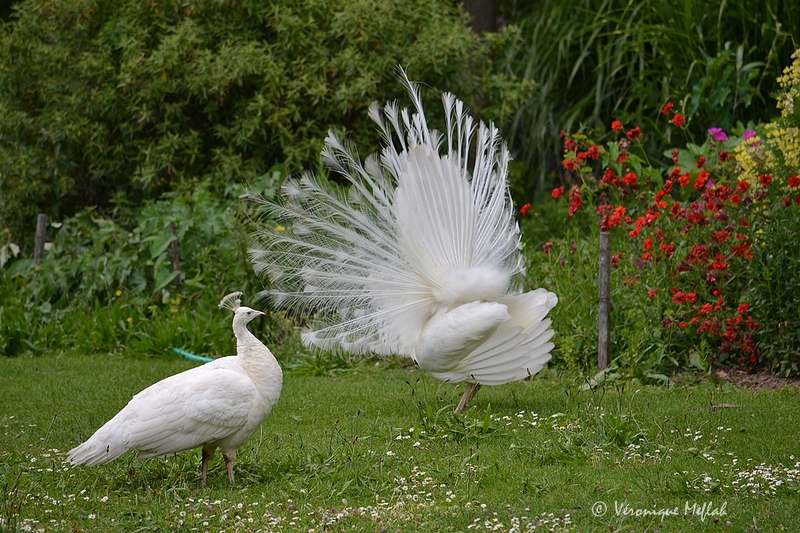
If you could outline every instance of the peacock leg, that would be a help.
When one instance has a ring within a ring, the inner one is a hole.
[[[233,459],[236,457],[234,453],[234,457],[230,457],[225,453],[223,451],[223,457],[225,462],[228,475],[230,484],[234,484],[234,480]]]
[[[213,459],[214,454],[214,450],[210,451],[203,447],[202,452],[202,457],[201,480],[201,487],[206,485],[208,469],[208,464],[211,459]]]
[[[459,414],[463,412],[477,393],[481,386],[479,383],[467,383],[465,390],[459,403],[456,409],[455,408],[455,413]]]

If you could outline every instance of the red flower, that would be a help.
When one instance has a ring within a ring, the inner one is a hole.
[[[652,249],[653,243],[652,238],[649,237],[645,239],[644,244],[644,248],[646,251],[650,251]]]
[[[737,194],[733,194],[731,197],[731,202],[735,205],[739,205],[741,201],[741,197]]]
[[[788,182],[790,188],[797,188],[800,184],[800,178],[796,175],[791,175],[793,176],[789,177]]]
[[[571,137],[567,137],[565,141],[565,152],[577,152],[579,148],[577,142],[572,138]]]
[[[683,321],[679,322],[679,327],[681,328],[685,328],[687,327],[687,323],[686,321]]]
[[[749,189],[750,185],[749,183],[743,181],[739,181],[736,186],[737,190],[741,193],[744,193]]]
[[[723,163],[728,160],[734,159],[733,158],[733,156],[727,151],[722,151],[719,156],[719,161]]]
[[[770,174],[762,174],[759,179],[760,183],[765,186],[769,186],[772,180],[772,178]]]
[[[633,129],[627,132],[627,136],[630,140],[634,140],[641,137],[642,133],[640,127],[639,128],[638,126]]]
[[[749,308],[750,307],[748,303],[743,303],[738,306],[737,310],[740,314],[744,314],[748,312]]]
[[[679,150],[676,148],[672,150],[672,158],[673,164],[677,165],[679,157]]]
[[[553,243],[549,241],[543,244],[543,253],[546,255],[548,255],[552,249],[553,247]]]
[[[564,193],[564,188],[565,187],[561,186],[554,189],[553,190],[551,194],[554,199],[557,199],[561,197]]]
[[[681,126],[685,125],[686,121],[685,117],[681,114],[675,114],[672,120],[673,124],[678,127],[683,127]]]
[[[579,165],[576,159],[570,158],[563,160],[562,164],[564,168],[570,171],[575,170]]]
[[[569,194],[570,204],[568,215],[573,216],[578,209],[583,205],[583,201],[580,195],[580,188],[574,184]]]
[[[624,176],[623,180],[622,180],[624,184],[629,186],[633,186],[635,185],[637,181],[637,177],[636,173],[632,172],[630,172]]]
[[[624,163],[627,159],[629,155],[627,152],[626,153],[622,153],[617,159],[617,163],[620,164]]]
[[[521,216],[526,216],[528,213],[531,207],[530,203],[527,203],[520,208],[520,212]]]
[[[661,243],[660,248],[661,253],[664,255],[668,258],[674,253],[676,249],[674,245],[673,244]]]
[[[587,154],[589,158],[596,160],[600,157],[600,152],[599,148],[595,145],[593,145],[587,150]]]
[[[615,174],[613,169],[611,167],[607,167],[607,168],[603,175],[601,179],[602,182],[611,184],[612,186],[617,187],[619,186],[619,181]]]
[[[705,163],[707,160],[705,156],[700,156],[697,162],[696,166],[698,169],[702,167]]]
[[[612,130],[615,131],[620,131],[623,129],[623,125],[621,121],[617,120],[614,120],[611,125]]]
[[[657,289],[651,289],[648,291],[648,295],[650,298],[654,298],[657,294]]]
[[[705,187],[706,183],[710,176],[710,173],[706,170],[702,170],[698,176],[695,182],[694,187],[695,189],[700,190]]]
[[[678,180],[680,185],[684,187],[689,185],[690,181],[690,174],[687,172],[680,176]]]
[[[709,314],[711,313],[713,309],[713,305],[710,303],[706,303],[702,305],[700,310],[700,314],[704,315]]]
[[[720,244],[726,242],[730,237],[730,232],[726,230],[719,230],[712,233],[712,238],[716,243]]]
[[[667,102],[663,108],[661,113],[665,116],[669,116],[668,115],[670,111],[674,106],[675,105],[671,102]]]

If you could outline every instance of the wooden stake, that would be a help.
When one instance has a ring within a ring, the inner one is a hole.
[[[46,233],[47,219],[47,215],[40,213],[37,218],[37,226],[35,238],[34,259],[33,258],[34,265],[38,265],[43,257]]]
[[[179,245],[175,222],[170,223],[170,231],[173,238],[172,242],[170,244],[170,249],[172,261],[172,267],[173,271],[180,271],[180,254]],[[175,278],[175,286],[177,290],[181,285],[181,277],[180,274]]]
[[[601,371],[607,368],[609,360],[609,316],[610,294],[610,233],[601,231],[600,236],[599,273],[599,295],[598,318],[598,370]]]

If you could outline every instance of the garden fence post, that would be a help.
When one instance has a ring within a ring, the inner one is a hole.
[[[37,225],[35,237],[34,257],[33,259],[34,265],[38,265],[42,258],[43,257],[46,233],[47,219],[47,214],[39,213],[37,219]]]
[[[609,345],[609,315],[610,293],[610,232],[600,231],[600,238],[599,269],[599,295],[598,318],[598,370],[602,371],[606,369],[609,361],[608,357]]]
[[[180,271],[180,254],[179,245],[175,222],[170,222],[170,232],[173,238],[170,244],[170,249],[172,261],[172,267],[173,271],[178,272]],[[180,288],[181,284],[180,274],[178,274],[175,279],[175,285],[176,289]]]

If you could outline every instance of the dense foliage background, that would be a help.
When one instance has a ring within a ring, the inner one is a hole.
[[[38,210],[60,219],[91,205],[124,213],[171,190],[207,181],[216,192],[229,183],[259,180],[275,166],[288,173],[313,164],[329,127],[343,128],[364,150],[378,147],[366,110],[373,101],[402,97],[402,87],[396,82],[395,69],[400,64],[435,93],[450,89],[468,100],[494,103],[482,112],[503,122],[522,97],[510,76],[496,75],[489,53],[503,38],[483,42],[467,28],[464,14],[448,2],[290,1],[195,2],[149,1],[48,0],[19,2],[15,15],[0,34],[0,208],[0,225],[19,235],[29,230]]]
[[[655,311],[649,289],[677,287],[666,261],[640,275],[643,239],[615,238],[615,253],[627,257],[613,275],[613,369],[641,380],[663,380],[670,371],[727,364],[797,373],[797,286],[791,276],[800,264],[793,238],[800,223],[793,193],[784,190],[800,145],[797,115],[786,111],[800,85],[793,79],[777,80],[800,39],[800,8],[795,2],[774,0],[751,5],[741,1],[585,1],[499,2],[505,29],[478,38],[461,7],[449,1],[218,2],[23,0],[0,30],[0,351],[6,355],[57,353],[71,350],[165,355],[174,346],[205,354],[225,353],[229,320],[215,308],[219,297],[235,289],[252,294],[260,288],[245,254],[252,207],[238,199],[247,187],[272,196],[288,173],[317,166],[317,154],[328,128],[344,129],[365,156],[379,145],[366,111],[371,102],[404,97],[394,71],[399,64],[423,84],[428,110],[436,123],[438,93],[449,89],[468,102],[477,115],[498,122],[515,154],[511,183],[516,200],[535,204],[523,225],[531,284],[557,291],[561,302],[554,311],[557,342],[554,364],[591,370],[596,353],[596,287],[599,197],[593,195],[604,168],[599,162],[578,172],[563,165],[565,138],[561,132],[607,148],[627,137],[610,129],[613,119],[640,130],[629,164],[638,160],[641,188],[614,203],[645,211],[675,166],[671,150],[680,150],[682,166],[719,155],[706,130],[718,126],[729,133],[732,151],[748,128],[757,131],[770,158],[732,161],[716,182],[756,181],[766,172],[781,186],[770,189],[751,234],[753,260],[736,271],[725,290],[750,306],[762,327],[751,334],[759,350],[755,361],[738,346],[721,356],[724,339],[664,328],[665,318],[681,323],[667,297]],[[294,330],[297,322],[276,312],[260,327],[289,353],[302,354]],[[38,211],[49,215],[48,250],[41,264],[32,263],[33,228]],[[549,199],[551,189],[576,186],[588,204],[575,216],[568,216],[568,202]],[[683,239],[684,249],[708,237],[706,228]],[[684,197],[674,188],[675,201],[697,201],[703,191]],[[179,263],[173,265],[174,243],[178,243]]]

